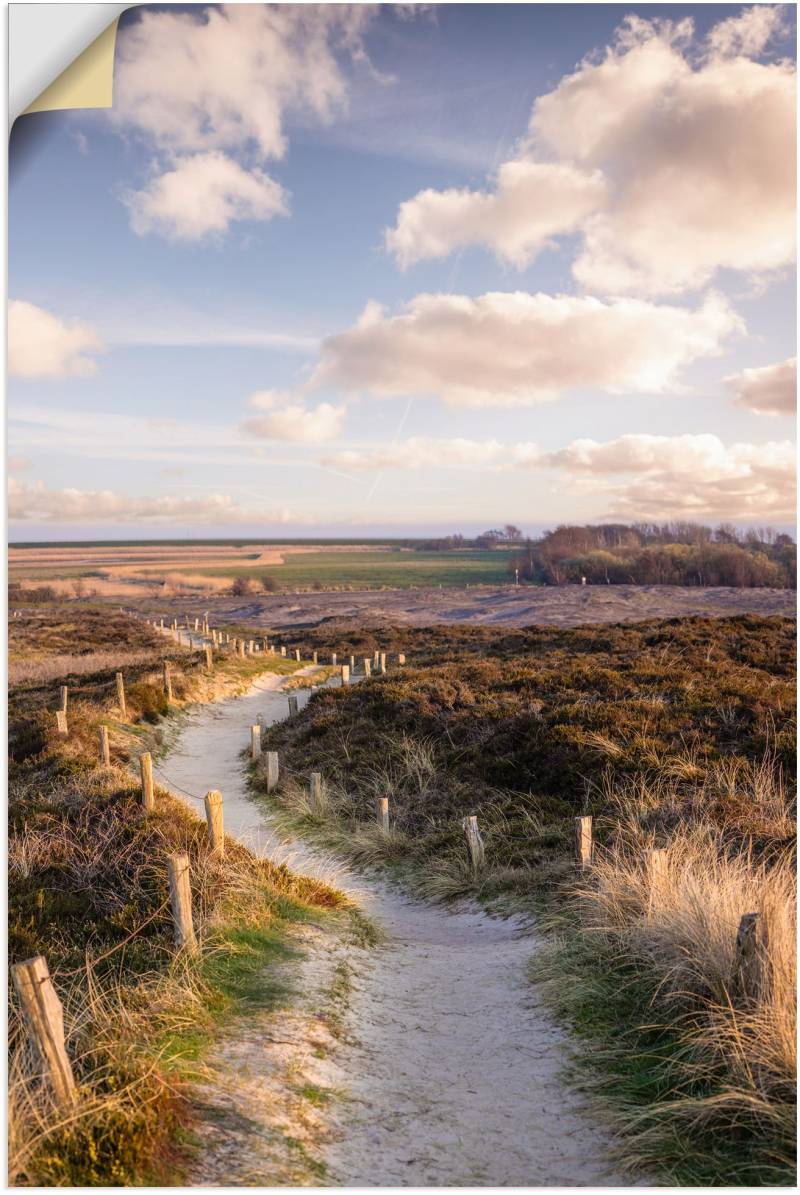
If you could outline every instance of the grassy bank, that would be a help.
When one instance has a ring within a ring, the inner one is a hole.
[[[290,672],[296,665],[279,658],[223,659],[209,676],[197,654],[181,650],[120,614],[49,610],[17,623],[13,630],[12,663],[28,664],[10,695],[9,961],[44,954],[64,1008],[67,1044],[80,1089],[77,1107],[69,1116],[55,1108],[41,1083],[12,997],[11,1016],[9,1180],[16,1185],[131,1185],[179,1182],[193,1146],[193,1115],[186,1080],[202,1073],[202,1057],[224,1018],[252,1009],[276,1007],[291,1000],[292,924],[298,920],[338,918],[345,901],[334,890],[257,858],[230,840],[223,860],[209,851],[205,824],[165,792],[157,790],[155,812],[145,817],[128,759],[140,749],[158,750],[168,716],[190,701],[207,700],[245,689],[259,671]],[[186,851],[190,860],[194,917],[202,948],[196,958],[174,952],[165,860],[174,851]],[[53,712],[58,702],[58,683],[69,683],[69,738],[56,737]],[[128,717],[123,723],[115,706],[114,671],[125,671]],[[110,728],[112,767],[99,766],[97,744],[100,724]],[[159,672],[165,656],[172,661],[174,702],[168,709]],[[54,675],[53,659],[70,658]]]
[[[362,864],[386,866],[431,899],[469,894],[500,907],[535,907],[552,915],[555,947],[548,965],[558,1010],[591,1040],[590,1058],[601,1060],[599,1089],[626,1130],[627,1160],[673,1182],[785,1182],[792,1173],[794,848],[793,789],[795,740],[794,625],[790,620],[743,617],[721,620],[698,618],[564,631],[545,628],[498,632],[469,628],[372,632],[340,630],[328,646],[342,657],[368,655],[376,648],[406,651],[411,665],[359,685],[320,691],[298,718],[267,731],[267,746],[280,752],[285,776],[275,800],[291,826],[323,839]],[[741,992],[735,977],[735,938],[740,917],[749,911],[760,914],[757,992]],[[571,858],[573,818],[591,813],[598,845],[595,869],[577,885]],[[486,848],[486,865],[475,875],[470,866],[461,819],[476,813]],[[669,883],[656,892],[641,859],[648,847],[669,848]],[[323,803],[310,810],[307,778],[312,770],[324,774]],[[392,829],[384,833],[376,823],[376,801],[388,797]],[[310,637],[312,646],[323,647],[324,627]]]

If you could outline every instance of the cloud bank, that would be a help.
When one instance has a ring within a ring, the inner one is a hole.
[[[528,130],[512,159],[502,165],[486,191],[426,189],[400,205],[396,225],[386,232],[386,245],[403,267],[472,244],[487,246],[502,261],[524,268],[554,237],[580,231],[583,239],[572,267],[577,283],[597,293],[659,295],[705,286],[721,268],[759,274],[791,264],[795,250],[795,69],[789,62],[757,62],[782,24],[780,7],[757,7],[715,25],[705,43],[696,39],[691,19],[674,22],[627,17],[603,55],[591,55],[534,104]]]
[[[595,298],[514,292],[485,294],[474,298],[462,295],[428,294],[417,295],[399,315],[387,315],[382,307],[370,302],[355,326],[323,341],[321,357],[312,385],[334,385],[349,393],[362,391],[377,397],[432,395],[453,406],[523,406],[552,400],[575,388],[592,387],[612,393],[636,391],[659,393],[677,389],[681,369],[697,358],[718,355],[725,339],[743,326],[725,299],[712,293],[694,310],[630,299],[599,300]]]
[[[337,438],[340,433],[345,413],[345,407],[322,403],[309,410],[286,392],[274,391],[262,391],[251,396],[250,405],[268,413],[241,422],[240,429],[245,435],[257,439],[294,442],[318,443]]]

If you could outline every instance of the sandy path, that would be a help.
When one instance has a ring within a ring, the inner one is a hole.
[[[287,715],[287,697],[278,691],[280,677],[259,680],[248,695],[195,710],[157,772],[157,779],[197,809],[202,807],[185,792],[201,797],[211,787],[224,795],[226,831],[259,852],[290,863],[294,868],[334,882],[354,896],[385,930],[386,944],[373,951],[354,951],[350,961],[353,983],[345,1038],[336,1047],[337,1083],[348,1096],[331,1106],[332,1129],[325,1158],[332,1181],[350,1186],[620,1185],[626,1182],[607,1159],[607,1141],[585,1112],[579,1095],[566,1087],[561,1073],[568,1045],[564,1034],[548,1017],[526,979],[526,969],[539,941],[531,929],[514,920],[501,921],[472,910],[451,912],[409,900],[376,879],[359,876],[300,842],[282,839],[262,809],[249,800],[240,752],[259,713],[268,724]],[[301,690],[298,701],[304,705],[310,694]]]

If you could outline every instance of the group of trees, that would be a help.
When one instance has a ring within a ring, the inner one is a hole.
[[[725,523],[715,529],[692,523],[582,526],[560,526],[509,560],[509,571],[519,570],[520,579],[548,584],[580,583],[583,577],[590,584],[671,584],[698,586],[772,587],[783,588],[796,586],[796,548],[791,536],[766,528],[753,528],[743,531]]]

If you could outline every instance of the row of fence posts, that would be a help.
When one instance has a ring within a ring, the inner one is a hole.
[[[11,966],[12,977],[31,1043],[57,1103],[64,1108],[72,1107],[77,1097],[77,1086],[65,1042],[63,1008],[54,987],[45,957],[38,956]],[[186,852],[175,852],[166,859],[175,948],[194,954],[199,948],[192,912],[190,862]],[[220,858],[225,853],[223,801],[220,791],[212,790],[203,798],[211,851]],[[213,646],[231,646],[238,655],[255,654],[259,649],[255,641],[231,640],[227,633],[214,631],[205,620],[194,619],[194,631],[212,639]],[[143,811],[150,814],[155,808],[152,755],[144,751],[139,757],[141,800]],[[60,686],[60,708],[56,712],[57,732],[62,735],[68,735],[68,686]],[[278,752],[266,752],[266,782],[268,792],[274,791],[279,779]],[[311,809],[319,809],[322,801],[322,773],[311,773],[309,796]],[[110,767],[111,762],[108,726],[102,725],[99,729],[99,756],[103,766]],[[115,675],[117,705],[123,719],[128,718],[124,678],[121,672]],[[389,832],[389,798],[377,800],[377,821],[383,831]],[[261,727],[259,723],[251,728],[251,756],[255,761],[262,756]],[[163,667],[164,693],[169,704],[174,700],[170,664],[165,661]],[[182,642],[176,619],[166,628],[162,619],[150,623],[155,628],[173,634],[178,643]],[[343,684],[349,682],[351,670],[355,672],[355,659],[351,656],[349,665],[341,664]],[[381,672],[386,672],[386,653],[375,652],[374,663]],[[298,713],[297,695],[288,694],[289,712],[292,717]],[[212,645],[203,644],[208,671],[213,669]],[[364,677],[370,676],[373,661],[365,657],[363,664]],[[275,653],[275,646],[264,639],[263,650]],[[475,818],[470,818],[476,838],[480,841]],[[294,660],[301,661],[300,649],[293,649]],[[191,648],[191,632],[186,619],[188,644]],[[405,665],[405,654],[399,653],[398,664]],[[337,654],[332,652],[332,666],[337,667]],[[318,653],[313,651],[313,663],[318,664]],[[287,649],[284,645],[279,651],[285,658]]]

